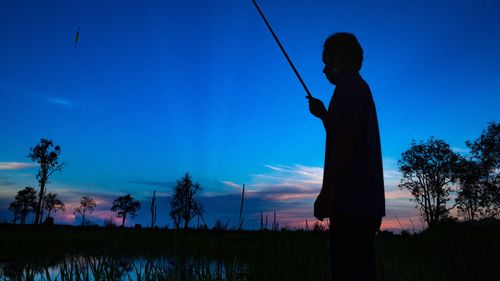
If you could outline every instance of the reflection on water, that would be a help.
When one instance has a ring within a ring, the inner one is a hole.
[[[248,276],[249,270],[248,265],[235,260],[212,259],[200,257],[178,258],[148,258],[110,257],[94,257],[75,256],[56,261],[40,261],[10,262],[0,264],[0,280],[80,280],[178,280],[182,281],[201,280],[249,280]]]

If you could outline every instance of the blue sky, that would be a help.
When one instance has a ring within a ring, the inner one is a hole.
[[[246,183],[249,191],[247,210],[248,227],[257,227],[259,213],[276,211],[283,224],[295,225],[312,217],[312,202],[320,187],[324,147],[324,133],[321,123],[309,114],[303,90],[250,1],[0,1],[0,196],[0,219],[8,219],[7,206],[17,191],[27,185],[36,186],[36,170],[25,157],[42,136],[62,146],[61,160],[68,163],[62,173],[54,174],[48,189],[59,193],[72,209],[81,195],[91,195],[102,201],[93,219],[98,223],[110,215],[110,202],[117,196],[129,193],[144,201],[143,212],[129,223],[148,221],[148,201],[153,189],[159,190],[164,206],[158,218],[161,224],[171,223],[167,217],[168,197],[173,184],[187,171],[202,185],[207,221],[225,220],[238,214],[240,185]],[[314,96],[328,103],[334,88],[322,75],[321,52],[324,39],[336,31],[354,32],[363,47],[365,59],[361,73],[372,89],[378,112],[385,169],[388,215],[386,227],[395,215],[405,218],[419,216],[407,194],[394,188],[399,179],[396,162],[413,139],[424,140],[432,136],[444,139],[458,151],[465,151],[464,141],[476,138],[490,121],[499,121],[500,95],[500,22],[497,16],[500,5],[497,1],[262,1],[260,5]],[[80,37],[77,47],[73,47],[75,33],[80,25]],[[61,220],[70,223],[74,219],[69,211]]]

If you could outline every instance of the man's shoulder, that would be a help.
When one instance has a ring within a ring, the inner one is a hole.
[[[339,90],[342,89],[350,89],[352,90],[356,88],[361,88],[368,87],[368,85],[364,79],[363,79],[359,73],[355,73],[347,75],[346,75],[340,79],[339,80],[336,86]]]
[[[349,75],[342,78],[337,84],[334,92],[338,97],[345,98],[354,98],[355,96],[362,99],[367,98],[371,98],[371,91],[368,85],[364,79],[357,73],[355,74]]]
[[[364,90],[368,90],[369,92],[369,88],[368,84],[359,73],[353,74],[350,81],[351,85],[356,86]]]

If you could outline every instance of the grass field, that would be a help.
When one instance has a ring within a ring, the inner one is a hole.
[[[41,227],[0,225],[0,280],[328,280],[327,249],[328,234],[323,232],[219,231],[191,231],[188,235],[170,230],[103,228],[94,227],[86,228],[66,226]],[[377,265],[380,280],[461,280],[500,281],[500,226],[496,220],[485,223],[466,224],[452,223],[442,225],[418,235],[381,235],[376,238]]]

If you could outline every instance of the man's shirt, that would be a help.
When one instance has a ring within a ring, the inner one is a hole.
[[[376,111],[371,92],[367,84],[357,72],[340,78],[329,105],[325,124],[326,134],[326,141],[324,171],[322,192],[327,193],[331,216],[342,215],[365,217],[385,217],[385,203],[382,158],[378,123]]]

